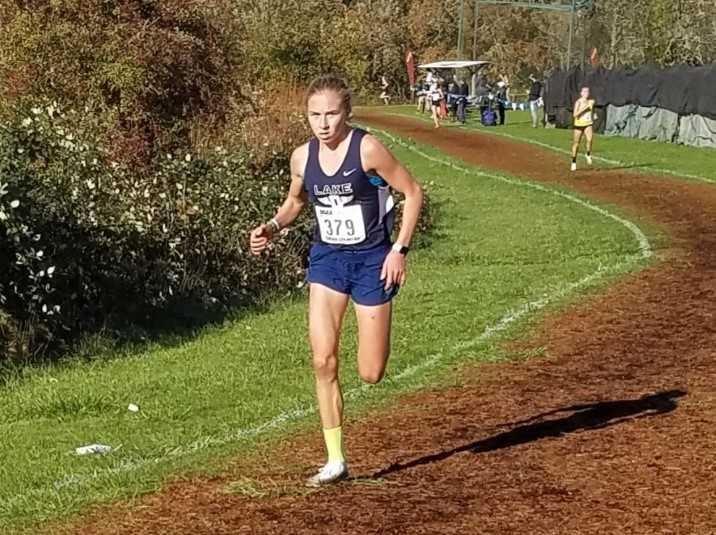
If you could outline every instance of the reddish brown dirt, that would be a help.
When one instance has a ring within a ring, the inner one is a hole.
[[[591,197],[619,205],[635,218],[656,221],[670,234],[671,245],[657,266],[626,278],[597,297],[547,321],[529,347],[545,347],[545,356],[524,362],[493,363],[462,371],[463,387],[406,396],[388,410],[351,424],[347,430],[354,473],[361,479],[330,489],[305,494],[298,485],[323,455],[319,436],[297,437],[273,455],[267,469],[237,461],[223,478],[179,482],[137,504],[102,510],[61,531],[89,534],[381,533],[557,534],[716,534],[716,275],[716,187],[603,169],[569,176],[568,162],[540,149],[454,129],[437,130],[403,118],[364,115],[361,120],[432,145],[468,161],[547,182],[565,184]],[[248,474],[264,483],[267,496],[254,498],[225,492],[227,484]]]

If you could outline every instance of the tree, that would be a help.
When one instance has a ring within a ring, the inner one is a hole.
[[[458,10],[459,4],[458,0],[413,0],[409,5],[407,13],[407,41],[422,62],[426,62],[454,57],[456,53],[456,47],[458,32]]]
[[[60,105],[94,114],[104,122],[120,156],[134,155],[141,159],[150,158],[157,147],[188,143],[192,120],[199,116],[213,113],[218,116],[242,97],[236,79],[242,57],[239,43],[241,30],[229,14],[233,4],[227,0],[204,2],[122,0],[114,2],[86,0],[15,2],[0,0],[4,37],[0,45],[0,112],[25,98],[57,101]]]

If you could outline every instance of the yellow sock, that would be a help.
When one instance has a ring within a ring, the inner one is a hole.
[[[339,462],[337,461],[345,462],[344,452],[343,451],[342,428],[341,426],[335,428],[323,430],[324,438],[328,455],[328,462]]]

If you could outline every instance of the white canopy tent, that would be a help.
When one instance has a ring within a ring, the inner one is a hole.
[[[481,68],[491,62],[487,61],[469,61],[441,61],[419,65],[418,68],[425,69],[433,69],[437,70],[444,69],[461,69],[463,68],[468,69]]]
[[[476,92],[477,78],[478,71],[492,62],[481,60],[450,60],[446,61],[441,61],[419,65],[418,68],[437,72],[464,69],[468,70],[471,74],[471,80],[469,81],[470,89],[470,95],[474,96]]]

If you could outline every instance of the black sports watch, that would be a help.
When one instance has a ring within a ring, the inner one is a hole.
[[[409,247],[403,245],[397,242],[395,243],[394,243],[392,247],[392,251],[394,251],[405,256],[409,251]]]

